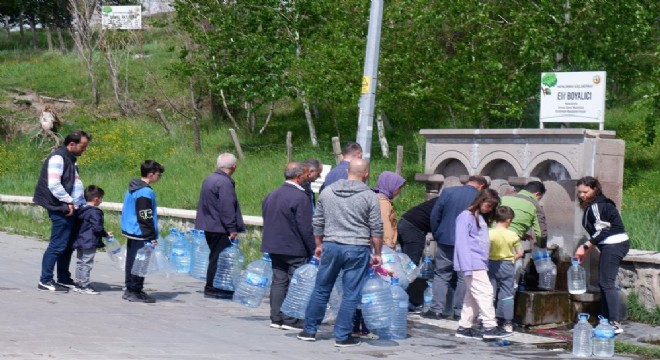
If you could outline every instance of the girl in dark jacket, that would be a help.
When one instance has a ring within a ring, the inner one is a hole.
[[[577,196],[584,211],[582,223],[590,238],[587,242],[577,248],[575,255],[581,262],[596,245],[600,251],[599,274],[599,285],[601,293],[602,314],[606,317],[615,328],[615,333],[619,334],[623,332],[620,323],[621,319],[619,297],[615,284],[616,277],[622,260],[629,251],[629,241],[620,215],[613,201],[603,195],[601,186],[597,178],[586,176],[577,181]]]

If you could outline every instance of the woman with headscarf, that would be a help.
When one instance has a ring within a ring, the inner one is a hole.
[[[390,171],[383,171],[380,175],[377,181],[377,184],[374,190],[377,194],[379,201],[381,212],[381,218],[384,226],[383,244],[393,249],[396,247],[398,234],[397,229],[397,218],[392,203],[393,199],[397,197],[400,193],[402,188],[406,181],[402,176]]]

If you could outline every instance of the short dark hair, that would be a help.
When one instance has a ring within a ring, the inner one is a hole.
[[[528,191],[532,193],[538,193],[545,194],[546,190],[545,186],[542,182],[538,181],[531,181],[526,184],[523,188],[523,189]]]
[[[318,159],[308,159],[303,162],[304,166],[305,164],[310,170],[313,169],[320,169],[322,168],[321,163]]]
[[[362,148],[360,144],[355,142],[349,142],[343,147],[342,152],[342,156],[352,155],[353,156],[357,154],[358,152],[362,152]]]
[[[145,160],[141,165],[141,177],[145,177],[152,173],[158,173],[162,174],[165,170],[163,166],[157,162],[153,160]]]
[[[515,213],[513,209],[511,207],[507,206],[498,206],[495,213],[494,220],[497,222],[503,222],[514,218],[515,217]]]
[[[92,139],[91,135],[90,135],[84,131],[80,130],[77,130],[70,133],[66,136],[64,140],[64,144],[65,146],[72,142],[76,144],[80,143],[82,138],[84,137],[88,139],[88,141],[91,141]]]
[[[103,198],[104,194],[105,193],[103,189],[95,185],[90,185],[85,188],[84,193],[84,197],[86,201],[93,201],[94,198]]]
[[[484,187],[487,187],[488,185],[487,179],[485,177],[478,175],[473,175],[468,178],[468,182],[474,182]]]

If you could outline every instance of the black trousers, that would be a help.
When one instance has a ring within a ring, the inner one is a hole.
[[[213,280],[216,274],[219,255],[223,250],[231,245],[231,242],[229,238],[229,234],[223,233],[205,232],[205,237],[210,250],[205,289],[212,291],[216,289],[213,286]]]
[[[402,252],[409,256],[414,263],[419,266],[426,244],[426,233],[415,226],[404,218],[401,218],[398,223],[398,241],[401,247]],[[409,296],[410,301],[413,305],[418,306],[423,305],[423,294],[428,285],[424,279],[415,279],[406,290]]]
[[[309,257],[294,256],[274,254],[270,254],[272,262],[272,282],[270,294],[270,316],[272,323],[292,325],[297,320],[280,312],[280,310],[288,291],[289,284],[295,270],[304,265],[309,261]]]
[[[141,292],[143,288],[144,284],[144,277],[137,276],[131,274],[131,272],[138,250],[145,246],[146,242],[151,242],[148,240],[135,240],[127,239],[126,246],[126,251],[125,278],[125,285],[128,291],[133,292]]]
[[[599,246],[600,253],[599,272],[599,285],[601,293],[601,300],[602,312],[605,317],[611,321],[621,321],[622,314],[620,312],[620,300],[618,292],[615,285],[616,277],[622,260],[629,251],[629,241],[616,244],[607,244]]]

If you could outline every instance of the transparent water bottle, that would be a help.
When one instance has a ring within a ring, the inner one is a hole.
[[[337,316],[341,303],[343,295],[343,274],[341,270],[336,280],[327,305],[326,312],[324,318],[322,322],[327,323],[335,320]]]
[[[539,281],[538,286],[540,289],[547,290],[551,291],[555,289],[557,273],[556,265],[552,264],[549,271],[539,273]]]
[[[418,278],[425,279],[425,280],[432,279],[434,275],[434,270],[431,256],[425,256],[422,263],[418,276]]]
[[[428,312],[430,309],[432,304],[433,298],[432,283],[431,281],[427,281],[428,286],[425,290],[423,294],[423,306],[422,313]]]
[[[579,260],[576,258],[571,258],[571,266],[567,272],[568,291],[572,294],[582,294],[586,292],[586,272],[584,268],[579,265]]]
[[[242,264],[241,260],[244,256],[239,247],[239,239],[231,239],[231,246],[228,247],[221,252],[218,259],[216,274],[213,280],[213,286],[216,288],[228,291],[235,291],[235,285],[240,280],[240,276]]]
[[[148,274],[149,264],[154,248],[151,242],[146,242],[144,246],[138,250],[134,261],[131,270],[131,274],[137,276],[144,277]]]
[[[268,253],[264,253],[261,259],[251,262],[247,267],[239,282],[233,297],[233,301],[251,308],[256,308],[260,306],[268,288],[272,280],[272,262]]]
[[[200,230],[190,230],[194,232],[194,239],[193,243],[194,249],[192,253],[193,255],[192,263],[190,273],[191,277],[204,281],[206,280],[206,276],[209,260],[210,250],[207,243],[205,239],[204,231]]]
[[[288,290],[280,311],[289,316],[299,319],[304,319],[307,306],[309,303],[315,284],[319,261],[316,257],[312,257],[308,264],[302,266],[295,270],[291,279]]]
[[[165,254],[169,256],[169,255],[171,251],[172,245],[176,240],[178,236],[178,230],[174,227],[173,227],[169,229],[170,233],[164,237],[163,242],[163,249]]]
[[[106,249],[106,251],[111,260],[117,263],[122,254],[122,247],[120,243],[112,236],[111,236],[107,238],[106,239],[105,243]]]
[[[188,273],[190,270],[191,259],[190,244],[185,236],[185,234],[181,232],[177,232],[176,238],[171,245],[170,256],[170,260],[172,264],[176,268],[178,273]]]
[[[419,272],[419,267],[412,261],[408,255],[402,252],[397,251],[397,255],[399,256],[399,259],[407,278],[409,284],[416,279]]]
[[[159,274],[167,278],[171,277],[177,273],[177,271],[174,267],[169,260],[165,251],[164,246],[161,246],[159,240],[159,245],[155,247],[154,251],[152,255],[152,259],[151,263],[155,264],[153,269],[150,265],[149,273],[153,273],[152,269],[154,270]]]
[[[535,249],[532,253],[532,258],[536,269],[539,274],[550,271],[551,269],[552,262],[548,253],[546,249]]]
[[[608,319],[607,319],[599,315],[600,322],[598,326],[594,329],[593,336],[593,355],[599,357],[612,357],[614,353],[614,345],[615,331],[614,327],[610,325]]]
[[[588,322],[589,314],[585,313],[581,313],[577,315],[579,320],[573,329],[573,345],[572,352],[573,356],[578,357],[590,357],[592,353],[592,347],[593,327]]]
[[[389,285],[378,276],[375,273],[373,269],[369,269],[368,278],[361,291],[362,295],[361,300],[362,311],[365,323],[370,330],[385,329],[389,327],[391,322],[391,313],[393,306],[393,301]]]
[[[400,278],[399,279],[398,285],[405,289],[408,287],[409,283],[408,279],[401,263],[399,257],[396,252],[387,246],[383,246],[382,249],[382,255],[381,253],[382,263],[381,268],[387,270],[394,277]]]
[[[389,328],[378,330],[377,333],[381,339],[405,339],[407,335],[407,323],[408,303],[409,299],[408,295],[398,284],[398,278],[395,277],[391,279],[390,288],[393,303],[393,307],[391,310],[391,322]]]

